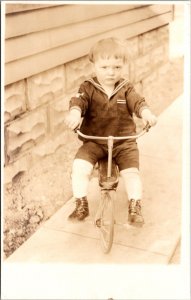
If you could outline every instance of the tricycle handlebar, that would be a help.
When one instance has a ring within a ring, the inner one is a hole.
[[[110,140],[108,139],[117,140],[121,140],[132,139],[136,138],[136,139],[143,135],[147,132],[148,132],[151,127],[149,124],[150,123],[147,123],[140,133],[134,135],[126,136],[117,137],[113,136],[104,137],[102,136],[92,136],[83,134],[77,127],[74,131],[78,133],[78,135],[79,135],[84,138],[86,139],[103,140]]]

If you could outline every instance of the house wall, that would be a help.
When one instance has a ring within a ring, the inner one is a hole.
[[[173,18],[173,5],[165,4],[150,4],[146,5],[138,4],[112,4],[93,4],[89,5],[83,4],[61,4],[57,5],[13,4],[8,3],[5,7],[5,63],[4,74],[5,90],[4,94],[5,150],[5,182],[9,182],[20,172],[26,171],[40,159],[55,152],[61,146],[66,147],[70,152],[70,141],[75,138],[68,133],[63,121],[71,95],[75,93],[80,83],[93,74],[87,55],[92,44],[101,38],[113,36],[127,40],[129,44],[129,61],[125,69],[124,76],[130,79],[137,90],[147,98],[148,102],[153,92],[156,80],[164,73],[169,60],[169,23]]]

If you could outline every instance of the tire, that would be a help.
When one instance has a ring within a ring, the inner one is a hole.
[[[99,224],[100,236],[101,247],[104,253],[108,253],[111,249],[113,241],[114,231],[114,198],[113,200],[114,194],[112,193],[116,193],[113,191],[105,191],[107,192],[103,192],[101,202],[102,200],[102,208],[100,214]]]

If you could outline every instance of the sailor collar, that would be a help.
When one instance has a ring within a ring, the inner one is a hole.
[[[115,85],[115,87],[112,93],[109,98],[110,98],[118,92],[124,85],[128,83],[128,80],[122,79],[118,81]],[[89,82],[94,85],[94,86],[105,94],[107,95],[106,91],[104,89],[99,83],[96,77],[92,78],[91,78],[87,80]]]

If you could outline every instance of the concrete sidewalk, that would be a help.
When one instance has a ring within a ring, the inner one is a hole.
[[[120,179],[117,193],[116,210],[116,224],[115,229],[114,244],[109,254],[103,254],[100,247],[99,239],[99,235],[93,224],[93,216],[98,202],[99,192],[97,178],[92,178],[89,190],[90,216],[85,222],[77,223],[72,223],[67,221],[67,217],[74,206],[72,198],[18,249],[4,262],[4,268],[8,270],[10,263],[23,263],[27,264],[36,263],[49,263],[84,264],[88,263],[95,264],[158,264],[167,265],[180,238],[181,234],[181,183],[182,176],[181,172],[182,168],[182,134],[183,96],[181,96],[159,116],[157,127],[153,127],[149,132],[138,140],[140,155],[141,174],[144,188],[143,194],[144,198],[143,209],[145,224],[142,228],[134,228],[126,224],[127,216],[127,202],[123,184]]]

